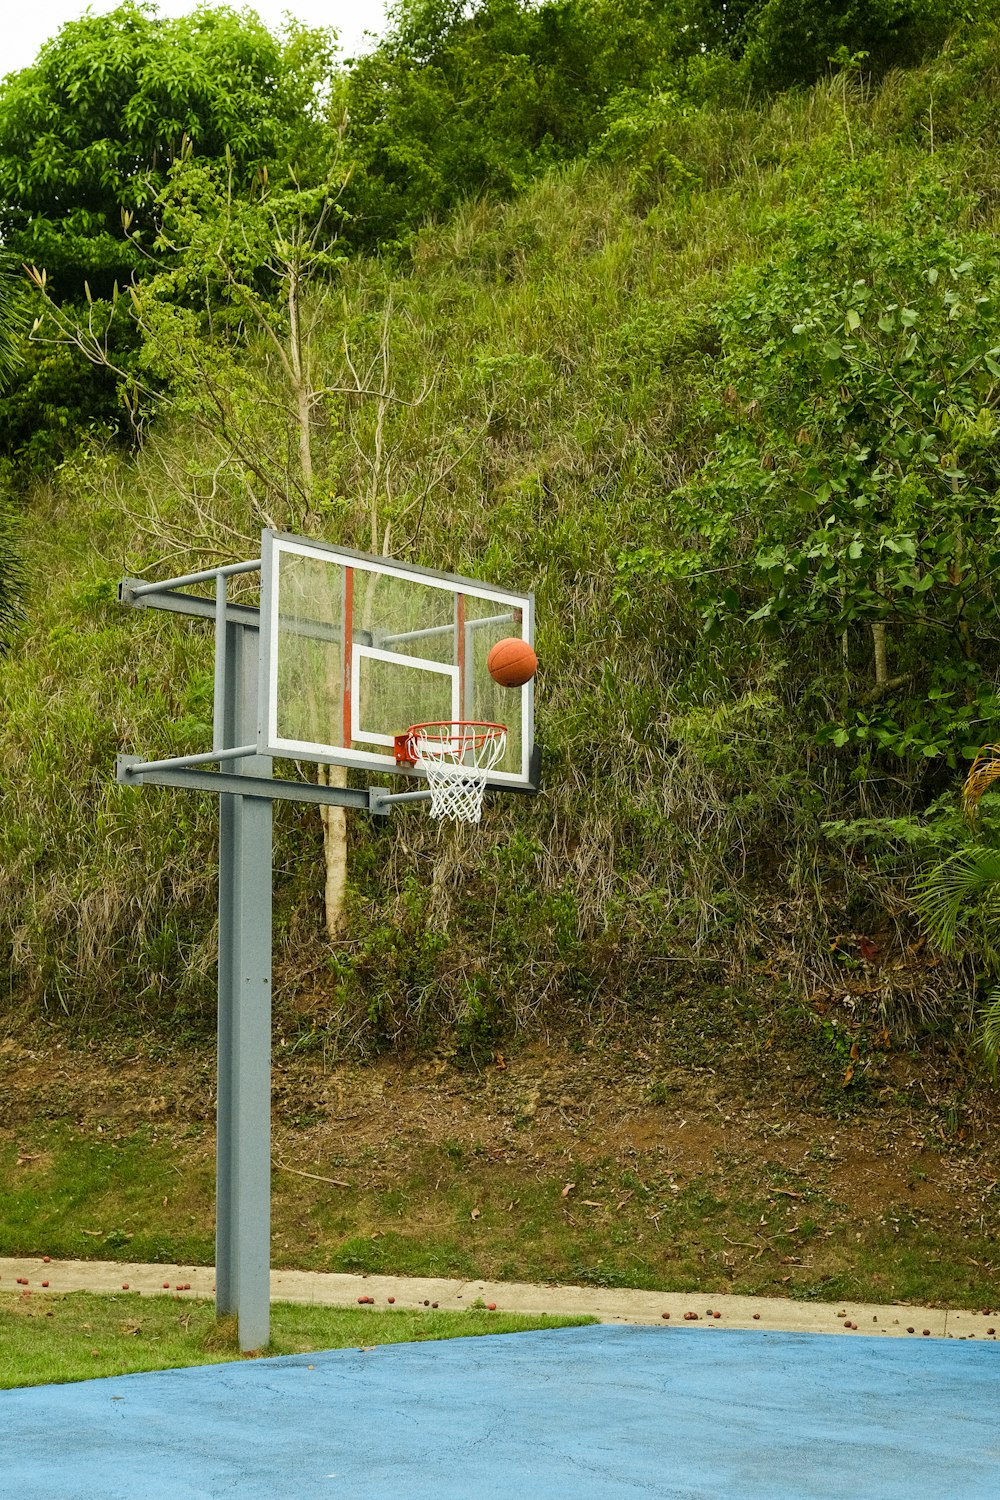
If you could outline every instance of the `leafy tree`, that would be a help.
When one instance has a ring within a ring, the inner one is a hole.
[[[333,66],[333,34],[290,26],[280,39],[272,36],[252,12],[204,6],[185,18],[159,20],[150,4],[127,0],[113,12],[68,23],[41,51],[36,63],[0,83],[0,238],[18,260],[45,273],[49,298],[81,309],[84,320],[108,323],[113,288],[147,276],[162,256],[159,201],[174,163],[182,157],[224,164],[237,190],[295,167],[312,173],[335,133],[326,126]],[[53,461],[93,426],[127,431],[127,420],[110,370],[96,372],[61,342],[46,343],[44,331],[25,347],[22,373],[0,405],[0,440],[6,452],[35,465]],[[136,340],[125,319],[112,325],[113,363],[127,365]]]
[[[114,12],[70,22],[41,51],[34,65],[8,77],[0,87],[0,237],[25,262],[46,268],[59,296],[80,296],[85,277],[95,298],[110,294],[113,283],[143,269],[141,250],[151,246],[157,229],[155,204],[174,160],[189,143],[198,158],[231,160],[238,176],[245,179],[262,166],[311,150],[310,129],[316,125],[315,92],[330,74],[333,38],[327,33],[292,30],[283,42],[273,37],[252,12],[204,6],[185,18],[159,19],[145,0],[126,0]]]
[[[817,4],[815,0],[766,0],[749,8],[741,30],[745,41],[744,61],[749,81],[758,88],[779,89],[811,83],[828,72],[834,59],[863,55],[867,67],[877,73],[914,64],[941,44],[950,29],[966,16],[970,7],[959,0],[830,0]]]
[[[782,252],[732,285],[717,313],[721,348],[703,394],[715,428],[702,434],[707,460],[678,497],[673,516],[677,546],[630,554],[621,567],[687,579],[708,633],[729,653],[757,645],[784,663],[787,690],[797,698],[797,713],[816,743],[854,751],[861,766],[886,751],[917,770],[972,755],[1000,710],[995,684],[1000,647],[996,629],[1000,567],[1000,430],[995,397],[1000,366],[995,308],[1000,289],[1000,260],[991,234],[951,235],[942,226],[948,189],[928,183],[891,228],[873,225],[859,211],[872,184],[867,166],[832,177],[821,215],[787,215],[774,232],[788,236]]]
[[[226,169],[196,159],[189,150],[177,159],[155,204],[160,224],[147,274],[108,302],[90,305],[85,314],[57,302],[45,273],[32,269],[31,276],[44,309],[34,335],[58,351],[74,350],[92,368],[118,382],[125,407],[148,416],[169,409],[212,440],[224,455],[230,479],[243,478],[245,506],[231,507],[230,528],[244,526],[249,536],[281,512],[282,523],[310,529],[314,486],[314,426],[330,393],[321,380],[311,342],[313,324],[331,291],[343,255],[337,244],[339,173],[313,188],[261,181],[251,193],[238,194]],[[122,360],[114,331],[123,322],[137,335]]]
[[[601,133],[606,111],[623,91],[662,88],[677,59],[697,50],[720,30],[715,17],[706,21],[701,0],[636,0],[552,0],[539,6],[527,0],[483,0],[471,7],[458,0],[402,0],[393,13],[393,26],[379,48],[353,66],[348,85],[351,148],[357,164],[346,200],[357,219],[353,238],[366,247],[394,240],[463,198],[483,193],[511,195],[547,166],[585,152]]]
[[[872,71],[913,62],[930,50],[969,9],[959,0],[836,0],[820,5],[808,0],[510,0],[399,0],[388,35],[374,52],[356,62],[347,80],[352,148],[358,164],[346,199],[356,218],[354,240],[367,248],[404,238],[411,229],[471,194],[513,194],[547,166],[586,153],[620,114],[663,92],[708,98],[738,64],[739,94],[809,83],[831,69],[831,59],[862,54]]]
[[[170,410],[191,441],[183,465],[167,464],[171,488],[188,496],[191,510],[177,526],[168,509],[150,522],[149,534],[168,555],[216,557],[256,546],[262,525],[309,533],[330,501],[321,464],[319,434],[329,426],[341,398],[376,403],[382,424],[388,404],[398,399],[389,388],[388,354],[360,375],[350,358],[346,335],[338,329],[334,352],[319,330],[338,326],[330,302],[343,296],[337,283],[344,256],[337,242],[343,174],[335,162],[327,181],[311,188],[260,183],[256,192],[237,196],[228,173],[185,152],[172,166],[168,183],[158,198],[157,269],[112,304],[115,315],[125,306],[142,342],[127,367],[117,364],[105,317],[95,316],[82,323],[53,301],[40,272],[35,281],[47,307],[47,325],[60,346],[75,348],[97,371],[114,375],[133,409]],[[322,807],[325,918],[330,937],[337,937],[344,918],[348,829],[343,808]],[[378,490],[366,502],[373,550],[379,550]],[[319,767],[321,784],[347,785],[344,768]],[[331,384],[330,364],[342,353],[347,383]],[[434,381],[429,377],[422,392],[403,405],[419,405]]]

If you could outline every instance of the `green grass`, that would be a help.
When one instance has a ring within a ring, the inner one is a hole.
[[[0,1146],[0,1252],[12,1255],[42,1253],[59,1258],[87,1258],[208,1264],[214,1259],[214,1157],[198,1150],[196,1136],[186,1136],[177,1142],[161,1139],[150,1125],[115,1131],[109,1119],[106,1132],[58,1121],[32,1127],[27,1161],[10,1145]]]
[[[234,1319],[217,1320],[212,1302],[126,1294],[102,1295],[87,1293],[0,1295],[0,1389],[234,1361],[240,1357]],[[288,1355],[335,1348],[368,1348],[383,1344],[497,1334],[586,1325],[594,1319],[515,1315],[473,1307],[461,1312],[329,1308],[278,1302],[271,1308],[271,1342],[261,1355]]]
[[[922,1212],[896,1186],[877,1209],[860,1212],[840,1191],[820,1184],[815,1163],[806,1172],[764,1159],[720,1158],[689,1177],[652,1158],[624,1165],[610,1156],[581,1165],[560,1152],[501,1161],[479,1147],[389,1142],[353,1151],[350,1161],[326,1155],[320,1165],[355,1185],[341,1190],[282,1170],[274,1170],[272,1259],[275,1266],[319,1271],[514,1280],[684,1291],[700,1290],[827,1300],[843,1297],[972,1307],[993,1302],[995,1246],[977,1218],[955,1217],[954,1206]],[[212,1133],[174,1127],[174,1137],[156,1136],[147,1126],[118,1138],[58,1121],[34,1126],[20,1166],[13,1146],[0,1146],[0,1254],[209,1265],[214,1258]]]

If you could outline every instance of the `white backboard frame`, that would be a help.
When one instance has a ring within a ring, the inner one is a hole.
[[[258,750],[263,755],[418,776],[422,773],[396,764],[391,735],[366,731],[356,723],[360,664],[366,658],[393,662],[452,678],[453,719],[463,718],[459,669],[455,665],[383,650],[373,645],[352,641],[350,657],[351,735],[371,749],[291,738],[278,732],[279,563],[283,554],[330,561],[352,570],[386,575],[442,590],[446,594],[496,603],[498,610],[520,613],[520,629],[510,631],[534,646],[534,594],[494,588],[485,583],[325,543],[266,530],[262,533],[260,620],[261,629]],[[492,770],[487,785],[514,790],[537,790],[537,760],[534,744],[534,680],[520,688],[504,690],[519,695],[522,727],[519,770]],[[410,726],[399,725],[396,733]]]

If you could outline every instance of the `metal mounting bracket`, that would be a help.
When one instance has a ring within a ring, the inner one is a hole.
[[[388,816],[392,806],[405,803],[429,801],[431,797],[431,790],[424,790],[401,793],[392,793],[383,787],[369,787],[367,791],[369,813],[375,816]]]

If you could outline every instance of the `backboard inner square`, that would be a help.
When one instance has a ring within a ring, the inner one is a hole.
[[[460,676],[458,667],[355,644],[352,652],[351,739],[354,743],[393,747],[395,736],[416,723],[432,720],[453,720],[460,717]],[[385,725],[395,726],[387,732]]]

